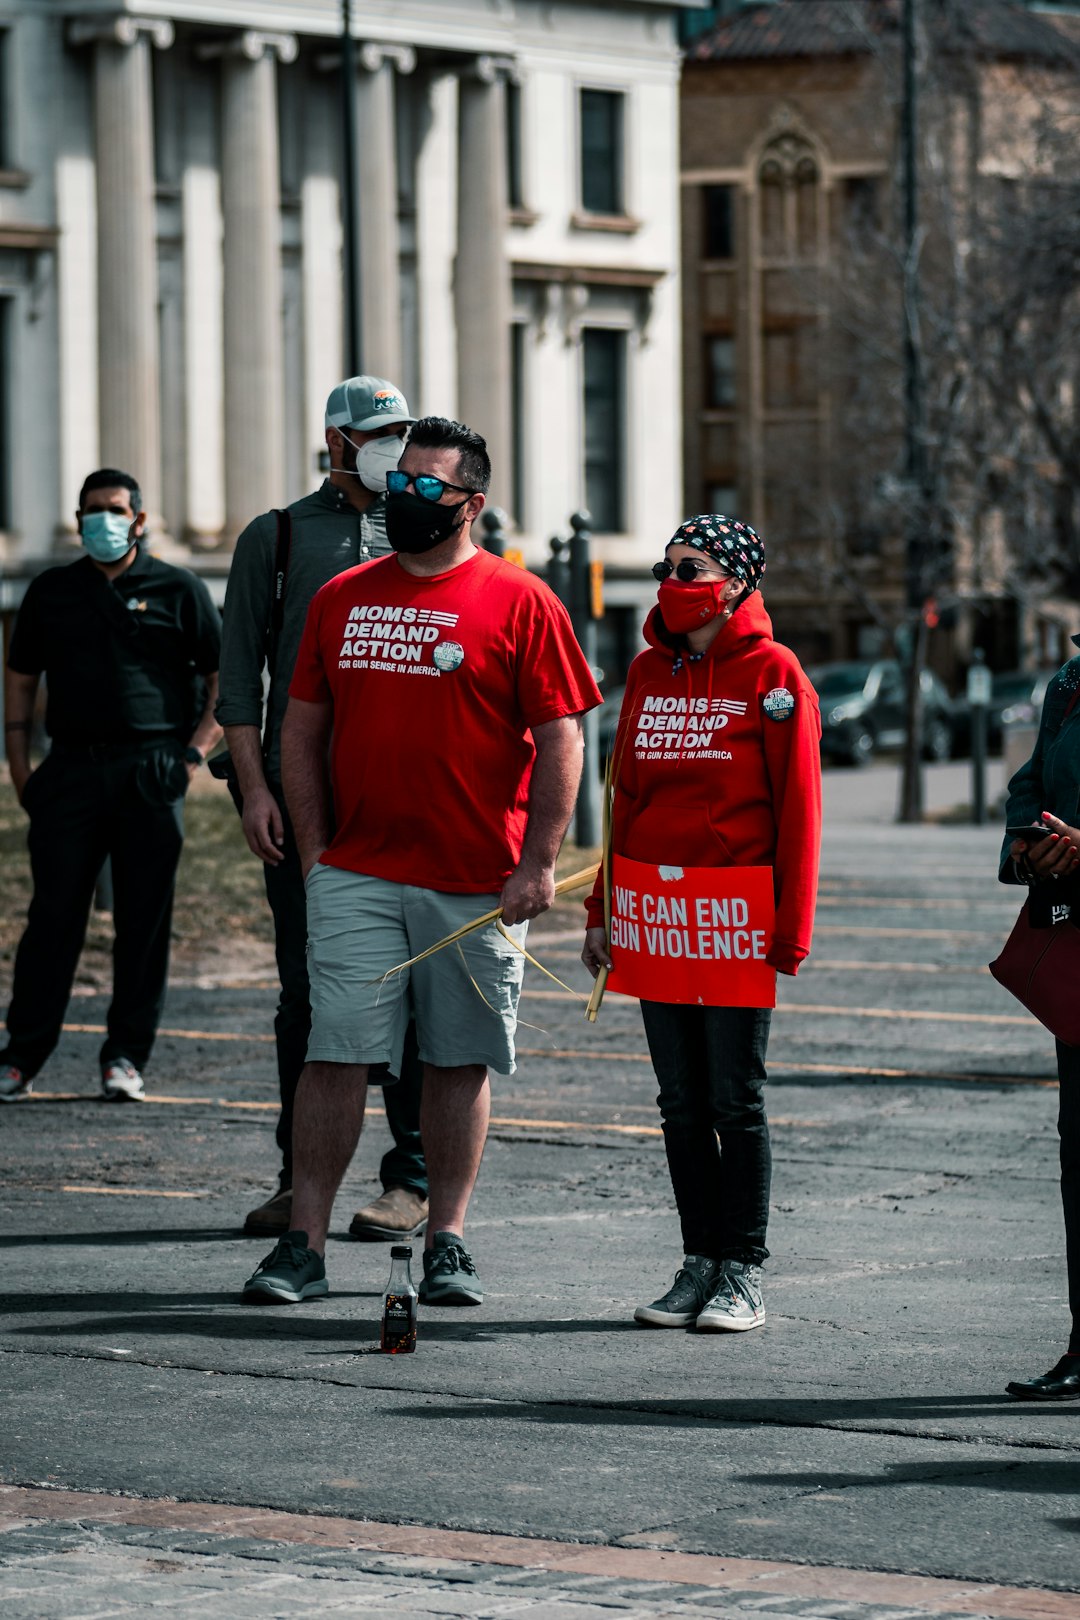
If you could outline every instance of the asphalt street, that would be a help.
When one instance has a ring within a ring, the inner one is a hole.
[[[985,972],[1016,915],[1017,894],[996,884],[997,829],[891,826],[894,771],[831,772],[815,953],[796,981],[782,981],[769,1056],[775,1167],[764,1329],[744,1336],[710,1336],[636,1328],[632,1308],[665,1288],[681,1255],[637,1005],[609,997],[596,1027],[550,979],[528,972],[518,1073],[495,1081],[494,1121],[469,1233],[487,1297],[480,1310],[422,1312],[416,1356],[381,1356],[376,1323],[388,1251],[347,1239],[350,1214],[370,1195],[387,1128],[375,1112],[339,1201],[327,1261],[331,1295],[299,1308],[257,1310],[239,1304],[239,1286],[269,1245],[239,1236],[238,1222],[274,1179],[272,987],[268,978],[175,983],[143,1105],[117,1109],[95,1099],[92,1064],[106,1005],[99,995],[76,996],[65,1041],[30,1101],[3,1110],[2,1484],[222,1504],[593,1546],[825,1567],[877,1571],[1062,1593],[1055,1615],[1080,1611],[1080,1407],[1015,1404],[1003,1395],[1008,1379],[1046,1370],[1065,1346],[1067,1323],[1051,1041]],[[62,1558],[117,1560],[122,1549],[83,1526],[81,1542],[17,1541],[45,1512],[0,1503],[0,1594],[12,1614],[135,1613],[122,1606],[49,1607],[26,1573]],[[577,906],[569,905],[534,926],[530,947],[546,966],[583,992]],[[392,1583],[350,1600],[360,1609],[424,1610]],[[962,769],[931,773],[940,809],[965,795]],[[547,1593],[548,1610],[585,1613],[584,1589]],[[177,1587],[173,1612],[212,1612]],[[804,1614],[857,1614],[820,1597]],[[309,1612],[286,1598],[250,1613]],[[641,1587],[611,1604],[649,1608]],[[497,1612],[473,1600],[438,1612]],[[772,1610],[742,1598],[723,1613]],[[893,1613],[931,1612],[898,1597]]]

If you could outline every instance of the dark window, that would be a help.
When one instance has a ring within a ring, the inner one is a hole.
[[[583,334],[584,448],[585,499],[595,531],[603,533],[620,532],[624,527],[624,442],[626,336],[622,332],[587,328]]]
[[[12,353],[13,302],[10,297],[0,297],[0,531],[12,528],[13,518],[11,508],[12,460],[11,423]]]
[[[735,257],[734,223],[734,187],[727,185],[707,185],[702,188],[703,208],[703,257],[708,260],[728,260]]]
[[[10,31],[5,28],[0,30],[0,168],[9,168],[14,166],[11,139],[11,97],[10,78],[12,57]]]
[[[865,241],[880,228],[880,202],[878,181],[872,176],[856,176],[847,178],[845,185],[846,222],[851,235],[858,241]]]
[[[817,405],[816,329],[812,323],[802,322],[764,331],[763,337],[764,361],[764,403],[768,410],[810,409]]]
[[[524,528],[525,476],[525,454],[526,346],[527,328],[522,324],[516,323],[511,326],[511,390],[512,436],[511,446],[512,462],[512,513],[519,528]]]
[[[735,339],[731,336],[711,336],[706,339],[706,404],[708,408],[721,409],[734,409],[736,401]]]
[[[506,113],[507,197],[509,208],[519,209],[524,207],[522,167],[522,113],[520,85],[509,80],[505,85]]]
[[[581,200],[584,211],[618,216],[624,212],[622,147],[623,141],[623,97],[621,93],[586,89],[580,95],[581,155]]]
[[[710,513],[734,517],[738,515],[738,494],[736,486],[732,483],[710,483],[706,489],[707,508]]]

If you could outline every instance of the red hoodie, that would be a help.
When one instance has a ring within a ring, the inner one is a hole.
[[[657,608],[649,615],[644,634],[650,645],[630,666],[615,744],[616,786],[613,807],[612,850],[638,862],[690,866],[769,865],[774,868],[777,925],[768,963],[792,975],[810,950],[815,905],[821,820],[820,721],[817,697],[793,652],[772,639],[772,625],[759,593],[745,599],[698,661],[688,659],[673,673],[676,656],[656,635]],[[587,904],[588,926],[604,926],[601,875]]]

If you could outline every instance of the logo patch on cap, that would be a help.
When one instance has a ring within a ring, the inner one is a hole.
[[[782,687],[771,690],[763,699],[763,708],[765,713],[771,720],[779,722],[787,721],[795,711],[795,699],[793,695],[787,688]]]
[[[372,397],[372,410],[383,412],[388,411],[406,412],[405,400],[396,391],[389,389],[383,389],[375,392]]]
[[[455,670],[463,663],[465,656],[464,649],[459,643],[452,641],[445,641],[437,644],[433,650],[433,660],[437,668],[444,672],[451,672]]]

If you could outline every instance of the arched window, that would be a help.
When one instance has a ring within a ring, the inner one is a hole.
[[[817,257],[819,236],[820,176],[818,163],[809,144],[798,136],[787,133],[771,142],[762,156],[758,170],[761,255],[766,259],[807,261]]]

